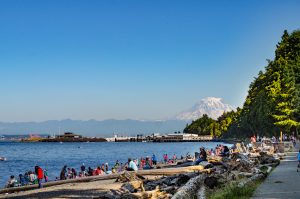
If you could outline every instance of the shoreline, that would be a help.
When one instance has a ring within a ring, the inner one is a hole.
[[[137,172],[133,172],[133,171],[127,173],[134,173],[138,175],[153,176],[168,176],[181,173],[188,172],[193,172],[197,171],[202,172],[202,171],[206,172],[208,170],[204,170],[205,166],[202,165],[194,166],[176,167],[176,165],[166,165],[166,168],[162,168],[147,170],[138,170]],[[90,176],[72,179],[61,180],[55,181],[51,181],[44,183],[42,183],[44,188],[49,187],[68,184],[77,183],[81,183],[97,181],[108,180],[116,179],[121,175],[125,173],[125,171],[119,173],[94,176]],[[10,193],[22,191],[33,190],[38,188],[38,184],[33,184],[35,185],[30,185],[17,187],[0,189],[0,194],[6,193]]]
[[[114,198],[129,196],[132,198],[148,198],[141,196],[147,194],[153,195],[161,194],[169,198],[174,197],[179,194],[180,196],[188,194],[195,194],[194,192],[190,193],[190,192],[181,191],[195,186],[199,189],[204,186],[205,192],[207,195],[215,188],[210,189],[207,184],[203,185],[208,179],[218,179],[213,183],[223,184],[220,180],[227,182],[233,179],[243,187],[247,185],[251,179],[264,179],[270,172],[272,167],[276,167],[279,163],[277,158],[273,158],[279,155],[272,152],[250,152],[249,156],[243,155],[245,151],[241,151],[238,153],[233,153],[230,159],[224,158],[218,159],[212,157],[208,158],[208,162],[204,162],[199,166],[169,165],[170,168],[165,167],[165,168],[146,170],[140,170],[136,172],[124,172],[102,176],[94,176],[62,181],[57,181],[51,182],[52,184],[45,184],[45,188],[39,189],[34,188],[37,186],[28,187],[28,189],[34,189],[11,194],[0,195],[2,196],[15,198],[27,196],[37,196],[46,193],[50,196],[57,192],[59,198],[61,193],[65,197],[67,197],[78,189],[82,190],[82,193],[88,190],[89,188],[98,189],[91,193],[93,197],[97,197],[110,195]],[[130,177],[120,184],[120,182],[117,183],[113,181],[124,175],[134,176],[132,181]],[[183,184],[177,185],[175,182],[182,178],[187,179]],[[97,182],[100,184],[105,184],[104,181],[110,182],[103,187],[110,187],[106,189],[98,187]],[[134,186],[138,184],[134,192],[131,188],[129,191],[127,186]],[[167,179],[173,179],[175,184],[169,184]],[[6,193],[10,190],[1,190],[1,193]],[[60,192],[61,189],[68,190],[64,193]],[[187,182],[193,180],[192,185]],[[264,147],[258,150],[265,150]],[[157,184],[153,187],[152,183]],[[256,162],[252,162],[255,158]],[[155,181],[151,180],[155,177]],[[228,171],[230,175],[226,174]]]

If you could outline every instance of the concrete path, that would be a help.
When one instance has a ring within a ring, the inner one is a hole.
[[[279,166],[275,168],[275,169],[259,187],[258,187],[253,196],[252,199],[257,199],[261,198],[266,199],[280,198],[285,199],[300,199],[300,171],[297,173],[297,167],[298,163],[297,158],[297,153],[299,146],[295,152],[288,153],[286,159],[282,160]]]

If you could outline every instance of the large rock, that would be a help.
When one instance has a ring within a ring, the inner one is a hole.
[[[187,175],[183,174],[179,174],[178,177],[174,178],[171,182],[171,185],[174,185],[181,186],[188,182],[188,180],[191,178]]]
[[[208,169],[214,167],[214,165],[212,163],[205,161],[201,162],[198,164],[201,165],[205,168],[203,169]]]
[[[218,179],[216,177],[212,176],[213,177],[209,177],[205,178],[204,183],[204,184],[210,188],[211,189],[212,189],[218,185]]]
[[[274,163],[279,164],[280,162],[280,160],[276,159],[272,156],[267,154],[268,153],[262,152],[260,152],[260,156],[259,158],[260,164],[269,164]]]

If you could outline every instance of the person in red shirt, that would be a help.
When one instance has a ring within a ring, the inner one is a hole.
[[[43,169],[41,167],[37,166],[35,166],[35,172],[37,176],[38,184],[39,186],[37,187],[42,188],[43,187],[42,184],[42,179],[44,178]]]
[[[102,170],[101,170],[100,166],[98,166],[95,172],[95,175],[101,175],[102,174]]]

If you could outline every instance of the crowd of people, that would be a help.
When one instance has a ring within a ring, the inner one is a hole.
[[[48,182],[48,177],[47,170],[43,170],[41,167],[37,166],[36,165],[34,171],[26,171],[24,175],[20,173],[17,179],[14,175],[11,175],[6,185],[6,188],[16,187],[20,186],[24,186],[29,185],[38,184],[39,188],[42,188],[42,181]]]
[[[270,140],[271,141],[274,143],[277,143],[283,141],[291,141],[293,144],[295,148],[297,138],[293,135],[282,134],[282,136],[276,137],[277,136],[272,136]],[[258,135],[256,136],[254,135],[250,137],[250,141],[252,144],[258,142],[263,142],[270,139],[266,138],[268,137],[263,136],[263,137]]]
[[[152,157],[148,156],[146,157],[142,157],[139,159],[134,159],[128,158],[127,162],[123,164],[117,160],[114,165],[114,166],[109,169],[109,167],[108,163],[103,164],[94,168],[88,167],[87,169],[83,163],[78,174],[74,168],[68,168],[66,164],[62,169],[60,175],[60,180],[70,179],[74,178],[90,176],[104,175],[121,172],[126,170],[129,171],[146,170],[155,168],[158,162],[155,154],[153,154]],[[169,159],[168,154],[164,154],[163,156],[163,160],[164,164],[176,163],[177,158],[176,154],[173,154],[172,159]]]
[[[79,171],[74,168],[64,165],[60,173],[59,177],[56,177],[55,180],[63,180],[72,179],[90,176],[106,175],[121,172],[126,170],[129,171],[133,171],[151,169],[155,168],[158,163],[157,157],[154,153],[152,156],[142,157],[138,159],[134,159],[128,158],[128,161],[125,163],[120,162],[117,160],[113,166],[109,167],[108,163],[102,164],[94,168],[90,167],[86,167],[84,163],[80,166]],[[24,174],[19,174],[19,177],[17,179],[13,174],[9,179],[5,187],[8,188],[22,186],[38,184],[41,189],[42,185],[42,182],[48,182],[49,180],[47,170],[43,170],[40,166],[36,166],[34,171],[29,171]],[[164,154],[162,158],[163,158],[163,163],[167,164],[176,162],[177,158],[175,154],[172,157],[172,159],[169,159],[167,154]]]
[[[79,178],[83,177],[92,176],[106,175],[121,172],[126,170],[129,171],[133,171],[151,169],[155,168],[157,166],[158,162],[157,158],[155,154],[151,156],[143,157],[136,159],[127,158],[129,160],[125,163],[120,162],[117,160],[113,166],[109,167],[108,163],[102,164],[94,168],[90,167],[86,167],[84,163],[80,166],[79,171],[74,168],[64,165],[60,173],[59,177],[56,177],[55,180],[63,180]],[[42,186],[42,182],[48,182],[49,180],[47,170],[43,169],[37,165],[33,171],[29,171],[24,174],[19,174],[18,178],[12,175],[9,179],[6,185],[6,188],[38,184],[39,188],[43,187]],[[199,157],[192,158],[196,161],[194,164],[198,164],[203,161],[207,161],[207,155],[212,156],[216,155],[219,156],[225,156],[229,155],[229,148],[224,145],[218,145],[214,149],[206,150],[202,146],[200,149]],[[162,158],[163,162],[160,164],[173,164],[177,162],[177,158],[176,153],[169,157],[168,154],[163,154]],[[180,159],[185,159],[182,155]]]
[[[201,162],[206,161],[207,161],[207,156],[213,156],[228,157],[230,154],[230,150],[228,146],[219,144],[215,148],[207,149],[207,151],[204,147],[200,147],[200,153],[196,153],[200,155],[195,155],[195,158],[194,165],[199,165]]]

